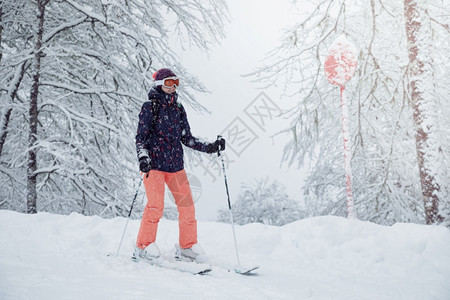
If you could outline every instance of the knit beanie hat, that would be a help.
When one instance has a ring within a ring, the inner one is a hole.
[[[176,77],[176,74],[171,70],[167,68],[162,68],[153,74],[153,78],[155,81],[160,80],[162,80],[169,77]]]

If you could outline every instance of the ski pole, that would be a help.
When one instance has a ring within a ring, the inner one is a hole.
[[[122,236],[120,241],[119,246],[117,250],[116,257],[118,256],[120,250],[124,237],[128,224],[133,208],[134,204],[138,194],[140,188],[143,181],[143,177],[142,176],[140,181],[134,197],[128,215],[126,222],[125,227],[123,231]]]
[[[225,184],[228,202],[228,205],[230,217],[230,221],[232,225],[233,236],[234,240],[236,254],[238,265],[239,267],[240,265],[240,261],[239,256],[237,243],[233,217],[230,199],[229,190],[228,186],[226,173],[225,168],[225,164],[222,156],[221,158],[222,166],[224,177]],[[218,152],[218,156],[220,157],[221,156],[220,149]],[[219,136],[218,137],[217,139],[221,139],[223,137]]]

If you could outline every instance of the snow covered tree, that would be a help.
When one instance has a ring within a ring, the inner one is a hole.
[[[327,0],[313,6],[297,0],[302,6],[300,21],[285,32],[280,46],[268,57],[266,65],[260,67],[253,75],[262,82],[284,87],[285,94],[300,100],[286,116],[292,122],[286,132],[293,137],[285,148],[284,160],[292,164],[297,161],[299,168],[309,161],[313,165],[305,184],[305,200],[309,214],[316,215],[336,214],[346,216],[346,204],[339,99],[338,89],[328,83],[324,75],[323,62],[329,47],[336,37],[343,34],[359,48],[358,70],[347,84],[347,98],[349,102],[352,152],[353,186],[356,211],[359,218],[383,224],[391,224],[395,222],[425,222],[429,204],[423,204],[424,192],[420,172],[428,170],[430,175],[425,180],[433,183],[434,197],[439,197],[440,210],[448,212],[450,176],[449,172],[450,146],[449,135],[444,133],[443,128],[449,128],[449,106],[445,104],[450,90],[446,83],[449,79],[449,26],[445,22],[448,9],[441,0],[429,1],[428,14],[419,13],[424,29],[428,29],[423,50],[428,56],[422,73],[414,74],[413,70],[418,61],[408,59],[409,42],[405,27],[408,14],[403,2],[345,0],[337,1]],[[421,139],[414,117],[417,107],[421,111],[426,131],[432,132],[427,142],[421,144],[426,157],[424,166],[420,161],[420,149],[416,147],[416,136]],[[421,90],[423,102],[412,99],[413,81],[423,79]],[[450,222],[450,214],[446,213],[445,218]]]
[[[417,159],[419,166],[419,170],[425,211],[426,223],[431,224],[442,221],[439,210],[439,198],[443,196],[440,192],[441,183],[439,179],[438,169],[442,166],[443,159],[440,141],[439,141],[436,99],[435,92],[433,68],[431,20],[428,11],[426,1],[417,1],[405,0],[404,4],[409,61],[408,69],[410,77],[411,100],[414,112],[414,121],[416,128],[416,137]]]
[[[268,178],[256,180],[252,185],[244,185],[241,190],[238,200],[232,205],[233,218],[236,223],[242,225],[250,223],[262,223],[268,225],[280,226],[305,218],[306,214],[302,211],[298,202],[292,199],[287,195],[283,186],[276,181],[270,182]],[[229,209],[224,209],[219,211],[218,217],[218,221],[223,222],[229,222]]]
[[[99,214],[105,216],[124,215],[135,189],[136,181],[139,177],[135,154],[134,139],[138,114],[152,81],[153,72],[162,67],[171,67],[183,80],[180,92],[187,103],[197,109],[203,108],[194,98],[194,92],[203,92],[204,88],[193,75],[189,74],[178,61],[177,53],[168,46],[175,41],[172,36],[177,35],[179,43],[199,47],[206,51],[223,36],[222,26],[225,20],[225,3],[221,0],[212,0],[199,3],[195,1],[171,1],[170,3],[138,0],[35,0],[2,0],[0,80],[1,113],[0,130],[0,207],[31,212],[43,210],[64,213],[75,211],[85,214]],[[21,200],[28,198],[28,205]]]
[[[37,197],[37,192],[36,188],[37,182],[37,155],[35,145],[37,140],[38,114],[38,100],[40,83],[41,63],[43,54],[42,50],[43,44],[44,24],[46,7],[50,0],[37,0],[37,30],[35,38],[34,50],[31,67],[33,71],[32,76],[32,84],[30,96],[29,113],[29,120],[28,155],[27,178],[27,213],[36,213],[37,211],[36,205]]]

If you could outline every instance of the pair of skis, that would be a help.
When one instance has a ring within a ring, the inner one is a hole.
[[[133,256],[131,259],[135,262],[139,262],[141,261],[149,264],[153,266],[162,268],[167,269],[174,270],[195,275],[204,275],[209,273],[212,271],[213,265],[205,263],[201,263],[193,261],[171,260],[167,259],[163,257],[156,258],[152,260],[148,259],[140,259]],[[255,266],[250,268],[246,268],[239,265],[232,269],[236,274],[247,275],[253,275],[255,270],[259,268],[259,266]],[[229,271],[232,271],[228,268],[225,268]]]
[[[210,273],[212,270],[213,266],[208,264],[202,263],[191,262],[179,261],[171,261],[161,258],[153,260],[149,260],[145,259],[140,260],[133,257],[132,256],[132,260],[136,262],[142,261],[156,267],[167,269],[174,270],[185,273],[189,273],[195,275],[204,275]],[[233,268],[233,271],[238,274],[245,275],[254,275],[254,271],[260,267],[256,266],[250,268],[246,268],[241,266],[236,266],[238,267]]]
[[[167,269],[174,270],[195,275],[204,275],[212,271],[212,267],[210,265],[198,263],[181,261],[171,261],[161,257],[152,260],[148,259],[139,259],[133,256],[131,259],[135,262],[139,262],[141,261],[149,264],[153,266]]]

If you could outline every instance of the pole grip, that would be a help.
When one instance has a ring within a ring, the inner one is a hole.
[[[215,140],[219,140],[224,138],[220,135],[217,135],[217,139]],[[218,157],[222,156],[221,155],[220,150],[220,148],[217,153],[218,153]]]

